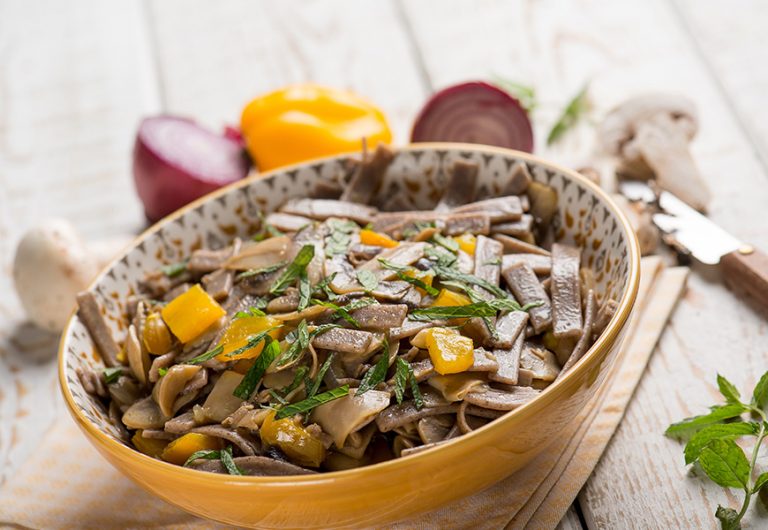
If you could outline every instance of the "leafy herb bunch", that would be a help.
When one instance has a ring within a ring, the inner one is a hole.
[[[669,437],[687,440],[684,452],[685,464],[698,464],[711,480],[723,487],[744,489],[745,495],[740,511],[719,505],[715,514],[723,530],[740,529],[742,520],[749,506],[751,499],[755,494],[768,495],[768,471],[754,478],[757,458],[762,442],[768,434],[768,418],[765,410],[768,405],[768,371],[758,381],[749,402],[745,403],[736,387],[721,375],[717,376],[718,389],[725,399],[725,404],[712,406],[708,414],[688,418],[669,426],[665,433]],[[749,458],[735,440],[754,436],[755,440]],[[749,414],[750,420],[744,421],[744,414]]]

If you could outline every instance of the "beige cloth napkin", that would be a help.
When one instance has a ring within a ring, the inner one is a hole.
[[[650,355],[683,288],[688,269],[674,268],[665,270],[657,257],[643,259],[638,311],[631,325],[622,355],[615,367],[611,381],[573,421],[558,440],[524,469],[482,492],[454,503],[449,507],[395,524],[395,528],[554,528],[562,518],[593,470],[620,421]],[[133,528],[176,529],[231,528],[192,516],[145,492],[110,466],[90,445],[67,414],[53,426],[34,455],[0,490],[0,525],[39,529],[129,529]]]

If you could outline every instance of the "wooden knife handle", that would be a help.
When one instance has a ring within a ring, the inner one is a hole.
[[[747,248],[734,251],[722,257],[720,264],[724,281],[728,287],[738,294],[746,298],[768,314],[768,255],[760,251]]]

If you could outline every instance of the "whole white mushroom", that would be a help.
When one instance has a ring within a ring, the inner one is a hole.
[[[114,244],[98,245],[98,252],[93,248],[88,248],[72,224],[64,219],[48,219],[26,233],[17,246],[13,269],[15,288],[27,315],[31,321],[40,327],[52,332],[59,332],[63,329],[70,314],[75,306],[76,294],[87,287],[106,260],[117,250]]]

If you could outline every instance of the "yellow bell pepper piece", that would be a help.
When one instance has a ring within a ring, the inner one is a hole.
[[[249,339],[254,335],[272,328],[279,328],[271,330],[268,335],[279,341],[281,321],[267,316],[249,316],[234,319],[227,328],[224,333],[220,342],[223,347],[223,351],[215,358],[223,362],[242,359],[250,359],[257,358],[263,349],[264,345],[264,341],[259,342],[256,346],[241,353],[231,356],[230,353],[246,345]]]
[[[465,295],[443,288],[431,305],[432,307],[453,306],[467,305],[471,304],[471,300]]]
[[[248,150],[260,170],[264,171],[310,159],[358,150],[361,146],[361,140],[365,137],[369,146],[374,147],[379,143],[391,143],[392,135],[384,114],[375,106],[351,92],[323,87],[311,83],[287,87],[254,99],[244,108],[241,118],[241,131]]]
[[[362,229],[360,232],[360,240],[362,244],[390,248],[396,247],[399,243],[389,237],[385,234],[380,233],[367,229]]]
[[[460,249],[468,254],[473,256],[475,252],[476,246],[476,237],[471,234],[462,234],[464,235],[457,236],[453,238],[458,244]]]
[[[429,355],[436,372],[441,375],[459,373],[465,371],[473,365],[474,359],[474,347],[472,339],[456,334],[445,328],[436,327],[426,330],[426,344]]]
[[[170,351],[172,344],[172,338],[169,330],[159,313],[151,313],[146,319],[142,338],[145,346],[149,353],[156,355],[162,355]]]
[[[147,455],[155,458],[159,458],[165,448],[168,444],[168,441],[159,439],[145,438],[142,435],[143,430],[137,430],[131,440],[135,448],[141,452]]]
[[[222,307],[206,292],[202,289],[200,285],[196,284],[186,292],[176,297],[162,309],[161,314],[163,319],[174,335],[183,343],[190,342],[199,336],[226,313]]]
[[[220,438],[198,433],[188,433],[170,442],[165,448],[161,455],[162,459],[168,462],[179,465],[183,465],[191,455],[198,451],[207,450],[220,450],[223,446]]]
[[[326,455],[326,451],[322,441],[312,435],[302,426],[300,421],[293,417],[275,420],[275,412],[271,412],[265,419],[259,432],[263,443],[269,446],[275,446],[288,456],[294,463],[309,467],[319,467]]]

